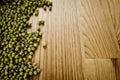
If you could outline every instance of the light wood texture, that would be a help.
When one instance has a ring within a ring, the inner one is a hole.
[[[113,66],[112,61],[109,59],[86,59],[84,65],[84,70],[85,80],[116,80],[116,75],[115,70]]]
[[[33,61],[33,62],[38,63],[37,64],[41,70],[40,74],[32,78],[29,79],[32,80],[120,80],[120,60],[116,58],[120,58],[120,51],[119,46],[117,41],[119,29],[119,25],[120,7],[120,0],[68,0],[52,0],[53,2],[53,8],[51,12],[47,10],[46,12],[42,9],[38,9],[40,13],[38,17],[35,17],[34,15],[30,18],[30,22],[34,23],[32,29],[28,30],[29,31],[34,31],[39,27],[41,27],[41,31],[43,32],[43,36],[39,46],[34,56]],[[45,26],[39,26],[37,25],[39,20],[45,20]],[[43,41],[48,43],[47,47],[45,50],[42,46]],[[115,58],[116,59],[111,59],[111,58]]]
[[[45,26],[41,26],[41,27],[43,34],[42,41],[40,45],[42,45],[42,42],[47,42],[48,45],[46,49],[45,50],[42,46],[38,47],[38,50],[40,51],[37,51],[34,57],[33,62],[37,62],[41,69],[42,70],[40,75],[34,77],[34,80],[83,80],[82,65],[82,60],[80,44],[80,32],[77,31],[77,27],[78,27],[77,23],[77,19],[75,2],[72,0],[66,1],[68,0],[60,0],[58,1],[54,0],[53,3],[53,8],[52,12],[47,11],[45,12],[41,9],[39,9],[39,10],[41,14],[37,17],[33,16],[30,20],[33,24],[33,31],[35,31],[37,27],[37,25],[36,25],[39,20],[45,20]]]
[[[79,0],[79,2],[77,6],[79,11],[78,12],[79,17],[77,18],[82,18],[78,21],[81,21],[80,25],[82,28],[83,33],[84,37],[85,54],[87,58],[120,58],[120,53],[119,46],[117,41],[116,34],[114,29],[114,25],[115,23],[112,19],[111,15],[112,13],[110,12],[111,8],[109,7],[110,3],[113,3],[113,1],[117,4],[118,4],[117,2],[119,1],[115,0],[116,1],[112,0],[108,1],[110,0]],[[116,5],[111,5],[115,10],[116,10]],[[119,13],[118,15],[117,13],[115,17],[118,17]],[[117,9],[118,11],[118,8]]]

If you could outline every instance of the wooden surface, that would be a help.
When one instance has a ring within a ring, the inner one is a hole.
[[[85,53],[86,57],[91,58],[118,58],[116,57],[120,58],[120,52],[119,48],[115,34],[114,26],[114,22],[112,20],[110,9],[109,4],[112,3],[107,0],[85,0],[83,1],[81,0],[80,3],[82,9],[80,9],[79,10],[78,14],[80,13],[79,18],[81,18],[81,21],[83,33],[84,39]],[[115,6],[111,5],[113,7],[116,9]],[[117,17],[120,14],[116,14]],[[117,0],[115,0],[116,2],[117,4]],[[78,6],[79,8],[79,3]],[[117,9],[118,11],[118,8]],[[81,11],[82,10],[82,13]]]
[[[46,12],[41,9],[38,9],[40,14],[39,14],[38,18],[33,15],[30,19],[30,23],[31,21],[33,26],[29,31],[34,31],[39,27],[41,27],[41,31],[43,32],[43,35],[40,46],[38,48],[34,56],[33,61],[37,63],[41,70],[41,74],[34,77],[29,80],[120,80],[120,51],[117,39],[119,38],[120,26],[120,0],[68,0],[52,0],[54,5],[53,4],[53,8],[51,12],[47,10]],[[45,20],[45,26],[39,26],[37,25],[39,20]],[[45,50],[42,46],[42,42],[47,42],[47,47]]]

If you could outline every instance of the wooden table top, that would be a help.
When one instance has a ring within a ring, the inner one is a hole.
[[[52,11],[46,10],[48,11],[44,11],[44,10],[39,8],[39,13],[38,17],[34,16],[34,15],[30,18],[30,22],[32,22],[32,29],[27,30],[33,32],[39,27],[41,27],[41,32],[42,30],[43,36],[41,42],[34,56],[33,61],[37,63],[37,64],[41,70],[41,74],[38,75],[33,78],[29,79],[32,80],[120,80],[120,51],[118,43],[117,38],[119,38],[120,26],[120,0],[52,0],[53,2],[53,6]],[[45,20],[45,25],[43,26],[38,26],[37,24],[39,20]],[[42,46],[42,42],[47,42],[47,47],[45,50]]]

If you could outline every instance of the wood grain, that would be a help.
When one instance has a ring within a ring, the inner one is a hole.
[[[79,25],[81,25],[84,37],[84,39],[85,53],[87,58],[120,58],[120,53],[119,46],[117,42],[117,39],[115,35],[116,35],[114,28],[114,23],[116,22],[112,21],[111,13],[112,14],[110,11],[111,8],[109,7],[109,3],[112,3],[112,0],[108,2],[108,0],[79,0],[78,7],[77,5],[78,9],[78,15],[81,16],[77,18],[82,18],[78,20],[81,21]],[[116,7],[115,6],[117,5],[110,5],[115,9]],[[119,14],[116,15],[116,16],[117,17]],[[117,1],[114,2],[117,3]],[[118,8],[117,9],[118,11]]]
[[[120,80],[120,76],[119,78],[120,74],[120,59],[112,59],[113,66],[115,70],[116,78],[116,80]]]
[[[42,14],[39,14],[39,17],[32,16],[31,20],[33,24],[33,31],[36,30],[37,27],[36,22],[37,22],[42,19],[43,20],[45,20],[45,26],[41,26],[41,29],[43,33],[42,42],[47,42],[47,48],[45,49],[41,46],[39,46],[34,57],[33,62],[37,62],[38,66],[40,66],[41,70],[42,70],[40,75],[34,77],[34,80],[83,80],[82,65],[82,60],[80,44],[80,32],[77,31],[77,27],[78,27],[77,23],[77,19],[75,2],[72,0],[66,1],[68,0],[61,0],[59,1],[53,0],[53,7],[52,12],[46,11],[46,12],[41,9],[39,9],[39,12]]]
[[[41,73],[38,75],[32,78],[29,79],[32,80],[120,80],[120,60],[116,58],[120,58],[120,51],[119,46],[117,41],[119,29],[120,29],[119,25],[120,7],[120,0],[68,0],[52,0],[53,2],[53,8],[51,12],[47,10],[48,11],[43,11],[43,9],[38,8],[39,12],[40,13],[38,17],[35,17],[34,15],[30,18],[30,22],[32,22],[32,29],[28,30],[29,31],[36,31],[37,28],[40,27],[43,34],[43,36],[39,46],[34,56],[33,61],[33,62],[37,63],[38,67],[41,69]],[[45,25],[43,26],[39,26],[37,25],[39,20],[45,20]],[[47,48],[43,48],[42,45],[43,42],[47,42]],[[110,59],[113,58],[115,59]]]
[[[116,80],[116,75],[115,77],[116,73],[115,75],[115,70],[113,66],[112,61],[109,59],[86,59],[84,65],[84,70],[85,80]]]

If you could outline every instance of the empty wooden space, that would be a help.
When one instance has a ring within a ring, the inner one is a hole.
[[[37,63],[41,70],[40,74],[30,79],[31,80],[120,80],[120,58],[120,52],[119,45],[117,39],[119,38],[120,26],[120,0],[52,0],[53,2],[53,7],[51,13],[49,10],[45,11],[44,10],[39,8],[39,13],[38,17],[35,17],[34,15],[30,18],[30,22],[34,23],[33,24],[33,28],[28,31],[35,31],[38,27],[42,27],[41,28],[43,35],[41,43],[38,48],[34,56],[33,61]],[[39,26],[37,25],[39,20],[45,20],[45,24],[44,26]],[[47,42],[47,48],[43,48],[41,44],[42,44],[42,42]]]
[[[80,15],[81,17],[79,18],[82,18],[81,23],[83,25],[81,25],[83,32],[84,39],[85,53],[86,57],[91,58],[119,58],[120,56],[119,46],[118,45],[115,32],[114,27],[115,22],[113,21],[111,20],[113,20],[111,14],[113,14],[109,11],[112,9],[108,6],[111,6],[108,4],[112,3],[111,1],[107,0],[86,0],[82,1],[82,0],[79,2],[81,7],[79,10],[78,14],[80,13],[79,17]],[[117,4],[115,5],[110,5],[115,8],[113,9],[116,10],[116,7],[114,6],[120,7]],[[116,18],[119,14],[116,13]],[[80,9],[82,8],[82,14],[80,10]],[[118,3],[117,0],[115,0],[116,2],[114,3]],[[78,6],[79,8],[79,3]],[[118,11],[118,8],[117,9]]]

